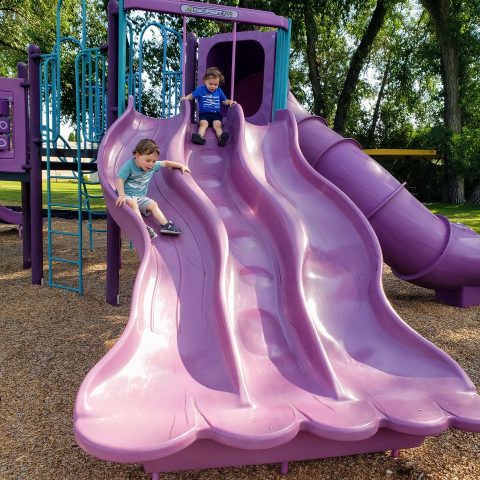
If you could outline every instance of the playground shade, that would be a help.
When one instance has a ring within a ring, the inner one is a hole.
[[[135,282],[129,322],[119,342],[88,374],[78,393],[74,416],[76,441],[88,453],[106,460],[143,463],[148,471],[156,471],[294,460],[416,446],[428,435],[436,435],[450,427],[480,431],[480,400],[470,379],[450,357],[409,328],[392,309],[381,288],[382,254],[373,229],[358,208],[342,191],[312,169],[300,152],[295,117],[288,110],[278,112],[275,122],[264,127],[246,123],[240,106],[231,107],[228,118],[231,142],[222,149],[209,131],[205,147],[190,144],[190,106],[183,102],[181,115],[168,119],[152,119],[133,111],[131,100],[125,113],[108,131],[99,149],[98,168],[109,211],[134,244],[141,261]],[[149,193],[184,232],[179,238],[159,236],[152,243],[145,228],[128,207],[115,207],[114,175],[141,138],[154,138],[160,146],[161,157],[189,164],[193,176],[162,168],[154,178]]]

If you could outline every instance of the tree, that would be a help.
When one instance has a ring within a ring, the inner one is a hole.
[[[389,3],[388,0],[378,0],[367,28],[361,39],[359,44],[351,58],[349,67],[341,93],[338,99],[336,113],[334,123],[334,130],[341,134],[344,134],[346,118],[352,100],[352,96],[360,75],[361,70],[364,65],[376,37],[383,24]]]
[[[421,0],[430,15],[434,27],[440,50],[441,60],[441,73],[443,85],[444,107],[444,122],[447,129],[453,134],[460,134],[462,127],[462,116],[459,81],[460,67],[460,46],[458,42],[461,34],[460,30],[459,13],[459,2],[447,0]],[[446,200],[454,204],[460,204],[465,202],[464,183],[464,177],[455,168],[449,151],[444,158],[445,166]]]

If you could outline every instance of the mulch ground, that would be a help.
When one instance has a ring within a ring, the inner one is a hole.
[[[112,307],[104,301],[106,234],[96,234],[94,252],[85,251],[85,295],[81,297],[72,292],[30,284],[30,272],[21,268],[21,241],[16,228],[0,224],[0,480],[38,479],[92,480],[133,480],[150,478],[139,465],[107,463],[85,454],[75,443],[72,430],[72,410],[77,391],[86,374],[120,337],[128,319],[131,291],[138,263],[135,253],[129,249],[129,241],[123,241],[120,307]],[[480,480],[480,435],[451,430],[439,436],[427,438],[422,447],[401,451],[398,459],[382,453],[291,463],[287,480],[317,480],[437,479]],[[387,267],[384,274],[384,287],[388,298],[402,318],[422,335],[444,350],[460,364],[476,385],[480,387],[480,307],[459,309],[435,303],[433,292],[397,280]],[[281,480],[278,465],[258,466],[163,474],[163,480],[244,480]],[[55,244],[56,254],[75,259],[75,245],[68,237]],[[55,270],[55,280],[75,285],[75,271],[59,265]],[[74,229],[74,221],[56,219],[55,228]]]

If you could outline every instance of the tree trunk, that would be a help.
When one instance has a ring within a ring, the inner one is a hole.
[[[354,90],[358,81],[361,70],[365,62],[374,41],[378,33],[384,22],[386,13],[385,0],[378,0],[370,22],[358,46],[351,59],[349,68],[343,88],[337,103],[337,108],[334,123],[334,130],[340,134],[344,134],[346,120],[349,107],[351,103]]]
[[[478,183],[475,187],[470,198],[470,203],[474,204],[475,205],[480,205],[480,183]]]
[[[464,176],[457,174],[451,174],[447,176],[445,185],[446,189],[446,197],[444,197],[444,201],[457,205],[465,203],[464,180]]]
[[[422,0],[423,5],[429,13],[432,20],[439,45],[441,54],[441,70],[444,94],[444,118],[445,126],[453,133],[460,133],[462,128],[462,116],[460,102],[459,73],[459,54],[456,42],[458,35],[456,35],[449,0]],[[464,182],[463,176],[459,175],[451,169],[448,152],[445,159],[445,165],[446,173],[445,184],[448,201],[454,204],[460,204],[465,202],[463,181]]]
[[[318,31],[314,15],[314,10],[312,2],[307,0],[308,1],[304,1],[304,14],[306,37],[306,54],[307,58],[309,79],[312,87],[313,99],[313,113],[317,115],[326,116],[326,103],[323,96],[316,54],[316,44],[318,36]]]
[[[385,89],[387,82],[390,69],[391,57],[389,57],[386,65],[382,80],[374,111],[371,125],[368,132],[367,139],[367,147],[372,148],[374,147],[374,138],[375,132],[379,117],[381,102],[383,98]]]

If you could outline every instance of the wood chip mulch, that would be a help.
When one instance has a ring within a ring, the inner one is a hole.
[[[30,284],[30,271],[22,269],[21,242],[17,228],[0,224],[0,480],[43,479],[88,480],[133,480],[150,478],[140,465],[110,463],[98,460],[84,453],[75,443],[72,430],[72,414],[76,393],[87,372],[102,358],[120,336],[128,319],[131,291],[138,264],[135,252],[129,249],[129,241],[123,241],[121,289],[121,306],[114,307],[104,303],[106,236],[102,233],[95,235],[95,251],[85,250],[85,295],[81,297],[69,291]],[[421,447],[401,451],[398,459],[391,458],[387,452],[291,463],[287,477],[281,477],[278,465],[267,465],[169,473],[161,476],[162,480],[279,480],[283,478],[290,480],[368,480],[391,479],[480,480],[480,434],[450,430],[437,437],[428,437]],[[388,298],[401,317],[422,335],[444,350],[460,364],[476,385],[480,387],[480,307],[460,309],[435,303],[433,292],[409,284],[394,277],[387,266],[384,275],[384,287]],[[56,252],[71,259],[75,257],[75,242],[67,238],[55,244]],[[75,271],[64,266],[55,267],[55,280],[75,284]],[[55,228],[74,229],[74,221],[55,219]],[[101,228],[106,222],[98,220],[97,227]]]

